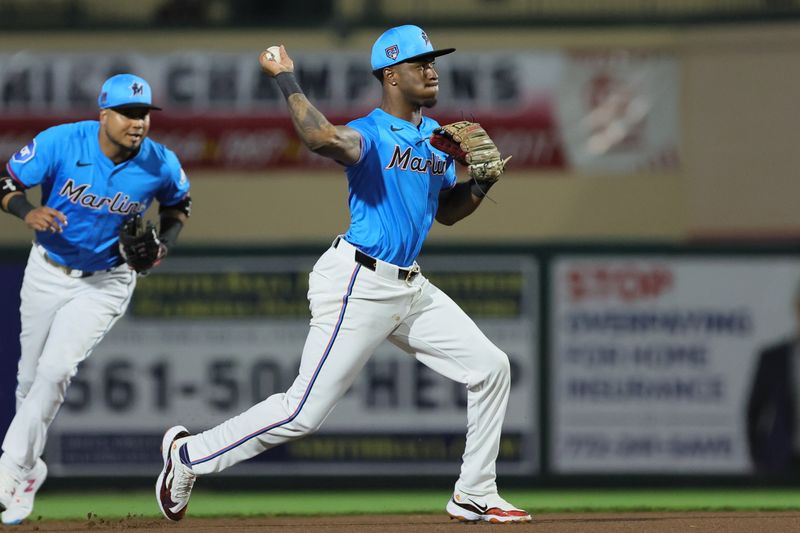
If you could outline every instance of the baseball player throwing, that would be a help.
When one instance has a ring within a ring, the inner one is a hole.
[[[532,517],[497,495],[495,466],[510,387],[510,367],[507,355],[495,346],[451,299],[426,279],[415,261],[434,219],[448,226],[473,213],[506,164],[480,125],[462,122],[442,127],[422,114],[422,109],[436,105],[439,81],[433,58],[454,52],[454,48],[435,50],[423,29],[409,24],[388,30],[373,44],[371,60],[373,72],[384,87],[381,107],[345,126],[334,126],[308,101],[293,74],[293,63],[283,46],[263,52],[259,59],[262,70],[275,78],[286,99],[297,133],[309,149],[343,164],[349,185],[350,226],[317,261],[309,278],[309,298],[312,318],[297,377],[287,393],[275,394],[243,413],[207,431],[192,435],[182,425],[168,429],[162,443],[164,466],[155,486],[161,512],[170,520],[179,520],[184,516],[196,475],[218,472],[273,447],[315,432],[350,386],[377,346],[387,339],[439,373],[466,385],[468,395],[466,446],[460,475],[446,509],[450,516],[463,521],[526,522]],[[471,179],[457,184],[454,160],[466,163]]]
[[[16,413],[6,433],[0,458],[0,506],[3,524],[20,524],[32,511],[34,497],[48,473],[41,456],[45,446],[47,430],[63,402],[67,388],[80,363],[85,360],[127,308],[136,283],[136,274],[156,265],[176,239],[190,211],[189,183],[174,152],[146,138],[149,130],[152,99],[149,83],[136,75],[122,74],[111,77],[103,84],[99,97],[99,120],[57,125],[38,134],[30,143],[15,154],[0,172],[0,207],[23,220],[36,234],[24,275],[21,292],[21,356],[18,367],[16,395]],[[160,234],[152,227],[142,228],[140,216],[155,198],[160,204]],[[24,190],[40,185],[43,205],[35,207],[28,202]]]

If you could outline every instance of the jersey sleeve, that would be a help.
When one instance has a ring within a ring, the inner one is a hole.
[[[375,124],[363,118],[349,122],[347,126],[355,130],[360,134],[361,140],[361,151],[359,159],[351,166],[357,166],[363,161],[367,153],[373,148],[377,141],[379,133]]]
[[[177,157],[172,151],[165,149],[165,155],[169,172],[165,180],[163,185],[156,194],[156,198],[161,206],[170,206],[178,203],[188,195],[190,187],[188,178]]]
[[[29,143],[16,152],[9,160],[6,167],[12,177],[26,188],[34,187],[41,184],[47,179],[53,176],[58,163],[58,146],[65,143],[58,141],[63,138],[64,131],[63,126],[51,128],[40,133]]]

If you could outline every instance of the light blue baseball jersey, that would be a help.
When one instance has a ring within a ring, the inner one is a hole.
[[[114,164],[101,150],[98,139],[100,123],[94,120],[55,126],[40,133],[8,161],[7,168],[12,177],[27,188],[41,185],[41,205],[61,211],[69,220],[62,233],[36,232],[36,239],[48,252],[54,260],[69,267],[86,271],[104,270],[123,263],[118,251],[118,232],[124,220],[136,213],[143,213],[155,197],[161,205],[173,205],[185,198],[189,191],[189,183],[176,155],[164,146],[145,137],[136,156],[120,164]]]
[[[362,138],[361,158],[353,165],[346,168],[349,186],[350,227],[345,235],[346,240],[370,256],[403,267],[413,264],[433,223],[438,206],[439,191],[455,186],[456,176],[453,161],[444,153],[432,147],[429,142],[432,131],[440,125],[434,120],[424,116],[419,126],[389,114],[378,107],[366,116],[350,122],[348,126],[358,131]]]

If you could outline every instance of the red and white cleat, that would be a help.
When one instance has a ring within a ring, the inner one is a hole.
[[[471,522],[484,521],[492,523],[520,523],[529,522],[533,519],[528,512],[515,507],[496,494],[488,495],[479,497],[467,495],[456,491],[447,504],[446,509],[451,518],[465,522]]]
[[[15,490],[14,495],[6,509],[2,514],[2,523],[5,525],[19,525],[30,515],[33,509],[35,495],[44,483],[48,473],[46,465],[41,459],[37,459],[35,465],[22,480]]]
[[[166,518],[172,521],[178,521],[183,518],[187,509],[192,488],[196,477],[189,466],[184,465],[181,461],[179,455],[180,448],[185,438],[191,436],[184,426],[175,426],[167,430],[162,440],[161,448],[164,465],[156,483],[155,489],[157,502],[162,513]]]

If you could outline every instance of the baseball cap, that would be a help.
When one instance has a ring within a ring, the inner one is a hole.
[[[102,109],[108,108],[131,107],[146,107],[152,109],[159,110],[162,108],[152,105],[152,91],[150,86],[147,81],[140,77],[132,74],[117,74],[107,79],[104,83],[98,97],[98,106]]]
[[[437,57],[454,52],[456,48],[450,48],[435,50],[426,33],[420,27],[413,25],[404,25],[389,29],[378,38],[372,47],[371,62],[373,71],[382,69],[400,63],[422,57]]]

